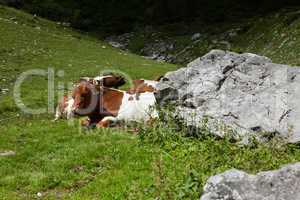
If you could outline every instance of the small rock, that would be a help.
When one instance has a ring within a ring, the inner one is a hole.
[[[69,27],[71,26],[71,23],[67,22],[63,22],[62,25],[62,26]]]
[[[124,46],[120,43],[115,41],[110,41],[108,42],[112,47],[117,48],[121,48]]]
[[[5,152],[0,152],[0,157],[2,157],[15,156],[16,154],[16,152],[12,151],[3,151]]]
[[[44,195],[40,192],[38,192],[37,195],[38,197],[42,197]]]
[[[241,171],[233,169],[221,174],[211,177],[207,182],[204,188],[204,193],[200,200],[278,200],[295,200],[300,198],[300,162],[292,165],[288,165],[276,171],[269,171],[260,173],[256,175],[251,175]]]
[[[4,94],[8,93],[9,91],[9,89],[3,88],[5,89],[0,89],[0,91]]]
[[[196,33],[192,35],[191,40],[194,40],[192,41],[200,39],[201,36],[203,36],[199,33]]]

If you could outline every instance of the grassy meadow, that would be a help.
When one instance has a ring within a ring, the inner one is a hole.
[[[80,33],[52,22],[0,5],[0,89],[8,89],[8,93],[0,92],[0,200],[23,199],[178,199],[199,199],[203,187],[207,179],[211,176],[232,168],[241,169],[251,173],[255,173],[264,170],[276,169],[285,164],[300,161],[300,145],[282,145],[277,140],[264,145],[257,144],[247,147],[242,147],[232,143],[228,139],[220,140],[207,136],[202,136],[197,138],[185,136],[186,130],[176,128],[176,121],[164,121],[158,122],[149,127],[140,126],[140,135],[133,134],[129,131],[116,129],[94,130],[85,130],[80,128],[78,119],[72,124],[62,120],[56,123],[52,123],[53,113],[35,115],[31,115],[21,112],[14,102],[13,93],[14,84],[20,74],[32,69],[53,69],[55,73],[55,95],[59,92],[59,84],[73,82],[81,76],[94,76],[105,70],[114,70],[122,72],[133,78],[142,78],[153,79],[179,67],[161,62],[155,62],[129,53],[114,49],[102,42],[86,34]],[[48,96],[47,86],[48,76],[30,76],[22,86],[22,101],[30,108],[46,107]],[[1,152],[13,151],[16,155],[6,156],[1,156]],[[58,74],[59,70],[65,71],[63,77]]]

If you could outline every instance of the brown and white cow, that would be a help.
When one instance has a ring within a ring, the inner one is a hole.
[[[98,76],[93,78],[85,77],[80,78],[80,80],[76,85],[75,83],[75,87],[82,81],[86,81],[91,83],[91,84],[108,87],[115,88],[117,88],[125,84],[125,82],[124,78],[120,76],[111,75],[107,75],[105,76]],[[71,97],[65,96],[59,101],[59,103],[56,109],[55,117],[54,121],[56,121],[62,118],[70,119],[73,118],[74,114],[71,108],[75,100]]]
[[[87,81],[82,81],[75,89],[73,93],[74,103],[72,109],[75,114],[82,116],[88,116],[89,118],[87,125],[96,124],[98,128],[103,127],[108,127],[111,122],[121,121],[130,122],[128,121],[146,122],[153,118],[158,117],[157,111],[153,108],[156,102],[155,97],[153,92],[144,92],[139,94],[139,98],[137,99],[134,94],[124,91],[103,87],[99,87],[92,84]]]

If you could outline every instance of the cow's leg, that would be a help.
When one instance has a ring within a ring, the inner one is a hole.
[[[117,121],[118,120],[114,117],[108,116],[110,117],[106,117],[101,120],[96,126],[98,128],[106,128],[111,127],[109,126]]]
[[[91,122],[89,118],[87,119],[85,119],[81,121],[81,126],[88,127],[89,126]]]
[[[59,120],[60,118],[61,120],[62,115],[61,110],[59,106],[57,106],[55,114],[55,119],[53,121],[55,122]]]

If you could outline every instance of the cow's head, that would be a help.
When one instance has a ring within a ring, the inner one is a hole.
[[[98,76],[93,78],[89,77],[81,77],[79,81],[79,84],[82,81],[86,81],[90,83],[95,85],[96,86],[101,86],[111,88],[118,88],[126,83],[125,79],[121,76],[117,76],[113,74],[109,74],[109,75],[102,76]]]
[[[108,76],[104,76],[101,78],[102,77],[98,78],[96,77],[94,80],[94,82],[95,84],[110,88],[119,88],[119,87],[124,85],[126,83],[124,78],[122,76],[110,75],[106,75]]]
[[[91,82],[85,80],[81,80],[76,86],[73,92],[72,96],[74,100],[73,107],[72,105],[72,110],[75,114],[80,115],[87,115],[93,112],[95,109],[97,105],[98,101],[98,96],[99,92]]]

